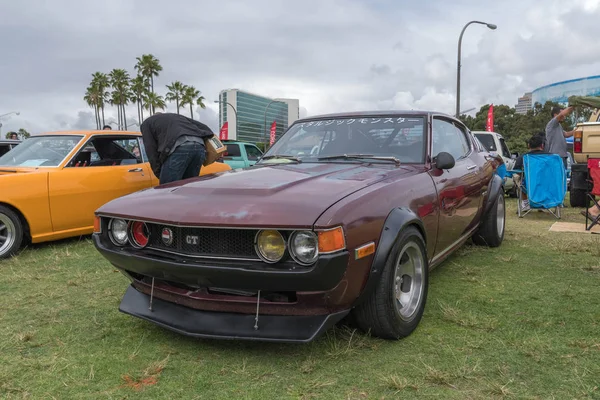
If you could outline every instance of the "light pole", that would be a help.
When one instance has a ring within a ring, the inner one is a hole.
[[[265,140],[265,151],[266,151],[268,143],[267,137],[268,139],[269,135],[269,134],[267,130],[267,121],[266,119],[267,111],[270,105],[274,102],[279,102],[283,100],[284,99],[277,98],[270,101],[265,108],[264,117]]]
[[[214,103],[218,103],[220,104],[224,103],[228,105],[233,109],[235,116],[235,120],[236,136],[237,138],[238,132],[238,120],[237,111],[236,109],[231,103],[222,101],[223,100],[214,100]]]
[[[12,112],[11,112],[0,115],[0,118],[13,114],[20,115],[20,112],[14,111]],[[0,122],[0,136],[1,134],[1,129],[2,125]]]
[[[456,117],[459,118],[460,108],[460,80],[461,58],[461,48],[463,35],[467,27],[471,24],[479,24],[486,25],[490,29],[494,30],[498,27],[496,25],[480,21],[469,21],[463,28],[460,35],[458,44],[457,71],[457,83],[456,106]]]

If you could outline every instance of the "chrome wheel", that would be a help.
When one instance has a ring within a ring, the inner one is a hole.
[[[13,245],[16,239],[16,230],[15,226],[13,222],[7,215],[0,213],[0,255],[2,255],[8,251]]]
[[[425,264],[421,250],[417,244],[413,242],[408,242],[402,249],[396,263],[394,275],[394,283],[395,309],[401,319],[406,321],[411,319],[418,310],[423,297],[424,281],[424,268]]]
[[[496,214],[497,221],[497,225],[496,223],[498,237],[502,237],[503,235],[505,224],[505,199],[503,194],[501,194],[498,199],[497,210],[497,216]]]

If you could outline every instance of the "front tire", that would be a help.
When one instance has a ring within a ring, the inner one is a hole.
[[[8,258],[14,255],[19,249],[23,240],[24,232],[22,223],[18,215],[8,207],[0,206],[0,259]]]
[[[379,281],[376,287],[367,299],[353,310],[354,319],[361,330],[370,331],[373,336],[385,339],[399,339],[410,335],[417,327],[422,317],[424,311],[428,289],[429,269],[423,237],[415,227],[410,227],[401,232],[387,259]]]
[[[493,247],[497,247],[501,245],[504,237],[505,225],[505,199],[503,193],[500,192],[488,213],[482,217],[483,219],[481,225],[473,237],[473,242],[477,245]]]

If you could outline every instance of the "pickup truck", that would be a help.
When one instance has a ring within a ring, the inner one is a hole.
[[[507,170],[513,169],[518,154],[516,153],[512,154],[506,144],[505,140],[501,134],[495,132],[485,131],[471,131],[474,135],[489,152],[497,154],[501,156],[506,166]],[[505,192],[513,197],[516,197],[516,188],[511,177],[507,177],[504,184]]]
[[[586,198],[586,191],[589,190],[591,184],[588,180],[589,175],[587,161],[591,158],[600,158],[600,109],[597,109],[590,117],[588,122],[578,123],[575,129],[578,131],[573,138],[573,154],[574,162],[571,166],[570,195],[570,205],[573,207],[588,207],[590,202]]]
[[[233,169],[246,168],[255,164],[263,154],[259,148],[255,144],[231,140],[223,140],[222,142],[227,146],[227,150],[219,160],[229,165]]]

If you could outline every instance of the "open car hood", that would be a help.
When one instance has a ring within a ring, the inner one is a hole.
[[[350,163],[305,163],[273,166],[262,166],[210,175],[148,189],[111,201],[99,209],[97,213],[179,225],[209,226],[296,227],[310,227],[327,208],[352,193],[391,176],[412,174],[417,169],[413,166],[380,165],[376,166]]]

